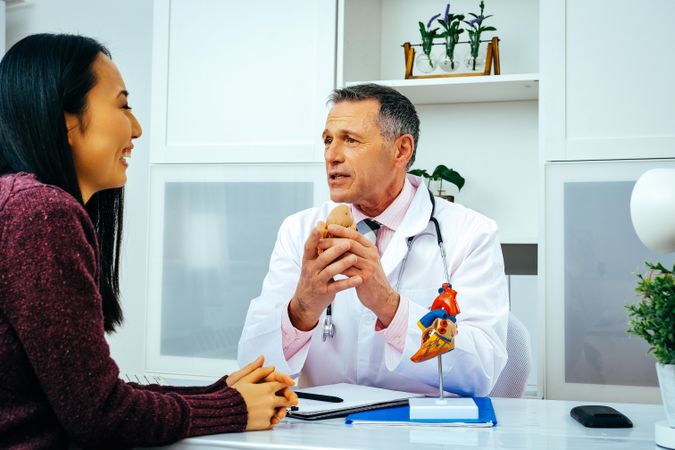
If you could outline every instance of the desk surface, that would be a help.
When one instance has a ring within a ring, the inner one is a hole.
[[[662,405],[627,404],[609,403],[632,420],[634,427],[629,429],[595,429],[585,428],[570,417],[569,412],[571,408],[585,402],[494,398],[493,402],[499,426],[489,429],[401,427],[366,425],[344,425],[344,419],[335,419],[317,422],[305,422],[293,419],[287,419],[270,431],[225,434],[186,439],[163,449],[167,450],[250,449],[284,449],[323,450],[385,449],[390,450],[416,448],[437,449],[489,448],[494,449],[537,449],[593,450],[597,449],[626,450],[658,449],[654,442],[654,423],[666,417]]]

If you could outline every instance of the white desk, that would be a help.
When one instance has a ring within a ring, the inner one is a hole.
[[[499,426],[489,429],[402,427],[391,427],[367,425],[344,425],[344,418],[317,422],[305,422],[292,419],[287,419],[270,431],[225,434],[186,439],[163,449],[167,450],[210,449],[300,449],[305,450],[342,449],[346,450],[363,449],[453,449],[477,448],[500,449],[537,449],[593,450],[597,449],[626,450],[658,449],[654,442],[654,422],[665,419],[665,412],[662,405],[625,404],[609,404],[630,418],[635,427],[627,429],[597,429],[585,428],[570,417],[569,412],[571,408],[580,404],[593,404],[588,402],[512,399],[494,398],[493,402]]]

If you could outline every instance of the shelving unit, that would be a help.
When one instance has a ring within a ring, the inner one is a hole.
[[[539,73],[528,73],[526,74],[498,75],[458,78],[446,78],[399,80],[384,80],[348,82],[346,86],[369,82],[390,86],[396,89],[407,97],[416,105],[491,102],[537,100],[539,91],[538,87],[539,79]]]
[[[539,160],[539,0],[523,0],[519,2],[487,1],[487,14],[493,14],[489,24],[496,26],[500,42],[501,75],[418,79],[405,80],[405,59],[401,44],[420,42],[418,21],[426,22],[431,16],[445,8],[445,3],[433,0],[338,0],[336,79],[338,87],[371,82],[395,88],[415,104],[420,118],[420,140],[414,168],[430,169],[441,163],[458,170],[468,181],[455,201],[495,219],[500,229],[500,238],[503,244],[514,244],[516,254],[523,248],[537,248],[539,244],[538,214],[539,192],[542,187],[538,174]],[[534,368],[527,390],[527,394],[535,397],[543,395],[543,368],[542,347],[538,345],[542,331],[539,326],[543,300],[537,293],[537,273],[511,276],[509,283],[513,310],[532,333]],[[479,0],[456,0],[450,3],[454,14],[475,12]],[[434,54],[441,52],[443,46],[435,46]],[[488,32],[483,38],[488,39],[494,35]],[[463,47],[459,51],[463,54],[468,50]]]
[[[421,122],[421,138],[415,167],[427,169],[441,163],[453,167],[468,177],[466,187],[458,197],[458,201],[496,220],[504,243],[538,244],[537,215],[537,192],[540,188],[537,173],[539,159],[538,140],[539,75],[538,26],[539,0],[525,0],[514,5],[488,1],[488,14],[495,14],[490,20],[498,31],[484,35],[487,40],[495,33],[500,37],[501,75],[416,79],[404,79],[405,59],[401,43],[420,41],[418,21],[425,21],[445,5],[432,0],[338,0],[336,79],[338,86],[348,86],[364,83],[375,83],[393,87],[410,99],[417,107]],[[471,0],[457,0],[451,4],[453,13],[469,13],[476,9],[478,2]],[[434,54],[441,52],[443,46],[435,46]],[[469,51],[462,46],[461,52]]]
[[[405,60],[402,44],[406,42],[419,43],[421,39],[419,34],[418,21],[426,22],[434,13],[443,12],[446,3],[432,0],[338,0],[337,71],[336,76],[338,85],[345,85],[362,80],[395,80],[404,78]],[[523,0],[514,4],[495,1],[487,1],[487,14],[491,14],[490,23],[498,28],[496,32],[487,32],[482,38],[488,39],[497,34],[500,39],[501,70],[502,76],[522,76],[524,79],[539,71],[538,32],[539,0]],[[475,12],[479,2],[475,0],[456,0],[451,3],[451,12],[458,13]],[[457,48],[460,61],[468,50],[468,44]],[[468,79],[473,77],[463,77],[452,83],[473,84]],[[434,55],[442,51],[442,45],[434,46]]]

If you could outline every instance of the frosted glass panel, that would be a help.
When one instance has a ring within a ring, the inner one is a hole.
[[[237,344],[250,300],[258,295],[266,272],[278,229],[284,217],[313,205],[313,182],[170,182],[165,184],[164,230],[162,284],[161,355],[231,359],[236,359]]]
[[[634,273],[645,272],[644,261],[662,261],[667,266],[674,264],[675,256],[655,254],[644,247],[631,227],[629,203],[634,181],[611,182],[567,182],[564,187],[565,303],[565,383],[575,383],[643,386],[657,386],[657,382],[653,357],[647,355],[648,346],[643,340],[627,334],[627,314],[624,305],[638,300],[634,291],[637,279]]]

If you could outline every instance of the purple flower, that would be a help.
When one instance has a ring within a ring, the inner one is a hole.
[[[484,16],[482,15],[481,15],[476,18],[471,20],[470,23],[470,25],[473,25],[477,24],[480,26],[483,20],[484,20]]]
[[[446,25],[449,24],[449,16],[450,4],[448,3],[445,10],[445,14],[444,16]]]
[[[432,22],[436,19],[441,16],[440,12],[439,14],[434,15],[429,21],[427,25],[427,26],[428,31],[431,27]]]

